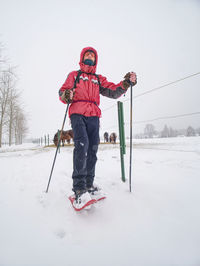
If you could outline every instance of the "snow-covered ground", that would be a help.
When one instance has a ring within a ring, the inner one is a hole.
[[[71,192],[71,181],[73,147],[64,147],[58,155],[48,194],[45,192],[56,148],[44,148],[31,145],[24,145],[0,149],[0,266],[7,266],[95,266],[166,266],[172,265],[189,266],[200,266],[200,213],[199,209],[200,197],[200,137],[188,138],[134,140],[133,155],[132,193],[129,192],[128,180],[123,184],[121,180],[119,145],[99,145],[98,160],[96,171],[96,182],[107,194],[107,199],[94,205],[90,210],[78,213],[73,210],[67,197]],[[129,167],[129,153],[128,148],[125,157],[127,180]]]

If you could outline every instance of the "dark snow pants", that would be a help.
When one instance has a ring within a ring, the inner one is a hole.
[[[99,117],[88,117],[78,114],[72,114],[70,118],[73,131],[74,135],[74,142],[73,165],[73,172],[72,176],[73,180],[73,191],[85,189],[91,187],[93,184],[95,173],[95,167],[97,159],[96,153],[97,153],[99,141]]]

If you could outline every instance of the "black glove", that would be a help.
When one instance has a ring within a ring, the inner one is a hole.
[[[131,85],[130,76],[130,72],[128,72],[124,77],[124,79],[122,83],[124,88],[127,90],[130,86]],[[137,80],[133,83],[132,84],[133,86],[137,84]]]
[[[70,96],[70,91],[72,91],[68,89],[64,91],[61,97],[62,101],[66,102],[67,103],[71,103],[73,100],[74,94],[75,94],[75,90],[73,90],[73,96],[71,99]]]

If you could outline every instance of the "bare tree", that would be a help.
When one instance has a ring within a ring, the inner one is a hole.
[[[145,126],[144,133],[148,138],[153,138],[153,137],[156,133],[156,131],[154,125],[150,124],[148,124]]]
[[[189,136],[195,136],[195,131],[193,127],[189,126],[187,129],[186,135]]]
[[[7,76],[5,69],[6,67],[6,61],[4,57],[3,56],[3,51],[4,47],[2,43],[0,43],[0,147],[2,146],[2,142],[3,128],[5,124],[5,120],[6,110],[9,93],[8,89]]]
[[[10,91],[11,90],[10,83],[10,77],[8,73],[9,72],[3,71],[0,77],[0,148],[2,145],[2,137],[3,127],[6,123],[5,118],[6,114],[6,110],[8,102]]]
[[[11,146],[13,138],[14,138],[14,127],[16,116],[16,112],[20,103],[19,102],[19,98],[20,94],[14,88],[12,89],[11,89],[8,102],[7,113],[7,124],[8,132],[9,146]]]
[[[168,138],[170,136],[170,132],[168,127],[167,126],[166,124],[161,132],[161,137],[164,138]]]
[[[15,133],[15,144],[22,144],[23,139],[26,134],[28,130],[26,116],[25,118],[24,111],[18,106],[15,111],[14,129]]]
[[[3,51],[4,47],[0,42],[0,147],[2,146],[2,142],[3,136],[5,133],[9,140],[9,145],[11,145],[14,138],[15,138],[15,143],[22,143],[22,140],[25,135],[27,131],[27,123],[24,110],[20,102],[20,94],[16,88],[16,83],[17,79],[13,66],[12,68],[8,66],[8,60],[3,57]],[[5,140],[5,135],[4,138]]]
[[[0,73],[2,71],[3,67],[6,63],[6,60],[4,56],[3,58],[3,54],[4,46],[0,41]]]

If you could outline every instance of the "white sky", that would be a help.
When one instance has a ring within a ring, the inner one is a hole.
[[[134,95],[136,95],[167,83],[200,71],[200,0],[137,1],[133,0],[116,1],[76,0],[71,1],[63,0],[36,0],[32,1],[18,0],[0,0],[0,41],[6,46],[6,53],[10,59],[12,65],[18,65],[17,73],[19,77],[18,88],[23,91],[23,99],[26,111],[29,115],[29,135],[33,137],[41,137],[48,133],[52,136],[62,125],[66,106],[58,100],[58,91],[70,71],[79,69],[80,52],[82,48],[89,45],[97,49],[99,56],[97,72],[107,77],[109,81],[119,82],[128,71],[132,70],[136,72],[138,77],[138,84],[134,88]],[[199,103],[200,95],[199,87],[200,75],[141,97],[134,100],[133,116],[135,121],[147,120],[159,117],[195,112],[200,111]],[[101,121],[101,136],[104,131],[117,131],[118,120],[117,115],[117,101],[105,97],[101,97],[102,116]],[[200,115],[154,122],[156,129],[160,130],[167,124],[175,128],[181,128],[189,126],[200,127]],[[125,113],[125,122],[129,123],[129,101],[125,101],[124,105]],[[134,133],[143,132],[146,123],[133,125]],[[130,91],[119,99],[123,101],[130,97]],[[116,106],[104,112],[103,110],[115,104]],[[67,119],[65,129],[69,128],[69,119]],[[129,125],[125,129],[128,136]]]

